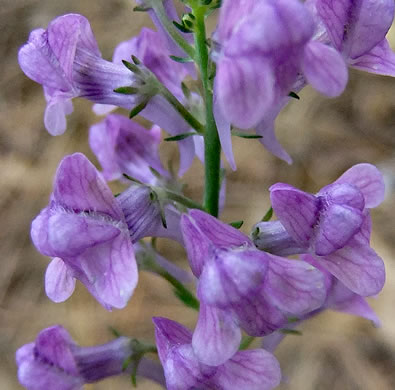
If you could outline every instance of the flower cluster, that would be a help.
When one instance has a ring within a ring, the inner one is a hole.
[[[382,174],[371,164],[356,164],[335,181],[313,195],[281,182],[269,187],[272,207],[278,220],[257,222],[250,236],[217,218],[225,203],[225,180],[220,159],[221,146],[232,169],[236,169],[230,137],[234,134],[258,138],[269,151],[288,162],[292,160],[275,138],[274,121],[281,109],[307,84],[329,97],[339,96],[346,86],[349,66],[379,74],[395,76],[395,57],[385,38],[394,16],[393,1],[264,0],[185,0],[185,13],[179,19],[172,0],[138,0],[138,10],[149,12],[158,31],[143,28],[139,35],[117,45],[112,61],[103,60],[87,18],[72,13],[52,20],[47,29],[35,29],[19,52],[19,64],[26,75],[42,85],[47,103],[44,119],[46,129],[55,136],[66,131],[66,116],[72,112],[72,98],[81,97],[94,102],[93,111],[106,117],[90,128],[89,143],[102,168],[102,173],[80,152],[63,158],[57,170],[49,203],[32,222],[31,238],[39,252],[52,258],[45,275],[45,291],[53,302],[62,302],[71,297],[78,279],[105,309],[123,309],[132,297],[140,272],[150,271],[171,283],[179,300],[200,313],[193,331],[170,319],[153,317],[157,347],[123,337],[101,346],[79,347],[60,325],[43,330],[34,342],[17,351],[19,381],[28,389],[53,389],[78,390],[86,384],[127,371],[153,380],[171,390],[274,389],[281,381],[280,365],[272,353],[287,330],[327,309],[358,315],[380,324],[365,298],[380,293],[386,279],[383,261],[370,246],[371,221],[369,210],[379,205],[385,196]],[[204,166],[206,183],[203,205],[187,197],[170,167],[165,168],[158,153],[163,130],[171,135],[166,140],[177,142],[180,150],[179,177],[189,169],[196,155]],[[146,237],[173,239],[184,247],[192,273],[185,271],[160,255]],[[219,21],[211,40],[205,37],[204,18],[220,6]],[[114,196],[106,181],[120,180],[125,190]],[[152,123],[149,129],[130,119],[138,114]],[[254,338],[262,338],[261,348],[248,349]],[[144,355],[157,352],[162,367]],[[111,111],[119,108],[129,110],[130,118]],[[255,128],[257,136],[241,132]],[[196,285],[196,297],[189,286]]]

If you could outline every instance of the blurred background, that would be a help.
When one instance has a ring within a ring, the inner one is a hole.
[[[81,100],[75,101],[75,111],[68,119],[68,130],[63,136],[51,137],[43,127],[44,98],[41,87],[23,75],[17,64],[17,52],[32,29],[46,26],[54,17],[66,13],[81,13],[89,19],[104,57],[109,60],[116,45],[136,34],[143,25],[153,26],[146,14],[132,12],[134,2],[127,0],[64,1],[40,0],[0,0],[0,219],[3,224],[0,233],[1,268],[0,275],[0,389],[22,389],[16,379],[15,352],[18,347],[33,340],[41,329],[59,323],[66,327],[80,345],[91,345],[108,341],[113,337],[108,327],[114,327],[123,334],[153,341],[152,316],[167,316],[193,328],[196,318],[195,312],[180,305],[166,283],[152,275],[141,273],[139,285],[127,308],[121,311],[107,312],[79,285],[71,298],[63,304],[53,304],[46,296],[43,289],[43,277],[48,260],[35,251],[29,235],[31,221],[47,203],[56,166],[64,155],[78,151],[85,153],[93,162],[98,163],[88,148],[87,138],[89,126],[99,120],[91,111],[91,104]],[[353,164],[364,162],[376,163],[385,175],[387,183],[387,196],[385,202],[373,212],[373,246],[386,262],[387,282],[381,295],[370,301],[382,321],[382,328],[376,329],[367,321],[347,315],[328,312],[302,326],[303,336],[288,336],[276,353],[280,361],[286,380],[281,389],[304,390],[336,390],[345,389],[382,390],[395,389],[395,167],[395,80],[351,70],[349,86],[340,98],[328,100],[308,87],[301,93],[301,100],[292,102],[277,120],[277,135],[295,161],[292,167],[272,156],[255,140],[234,139],[238,171],[227,171],[227,205],[221,218],[227,222],[244,219],[242,230],[247,233],[269,208],[268,186],[281,180],[312,192],[335,179]],[[191,198],[199,199],[202,192],[202,167],[196,162],[185,178]],[[94,390],[131,389],[130,381],[127,376],[111,379],[86,387]],[[181,247],[162,241],[159,245],[163,254],[179,264],[186,265],[185,254]],[[167,144],[163,159],[177,160],[177,150]],[[143,389],[157,389],[153,384],[140,380],[138,388]],[[388,35],[395,49],[395,30]]]

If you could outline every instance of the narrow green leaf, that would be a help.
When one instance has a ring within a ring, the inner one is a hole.
[[[288,96],[289,96],[298,100],[300,100],[300,96],[294,92],[292,91],[291,91]]]
[[[191,94],[191,92],[187,86],[184,82],[181,82],[181,88],[184,95],[187,99],[190,98]]]
[[[113,90],[113,91],[117,93],[129,95],[133,95],[139,93],[139,89],[134,87],[126,86],[122,87],[120,87]]]
[[[189,57],[179,57],[172,55],[168,56],[174,61],[180,63],[189,63],[194,61]]]
[[[240,132],[233,130],[231,134],[238,137],[248,139],[257,139],[264,138],[260,135],[254,134],[250,134],[242,132]]]
[[[141,6],[137,6],[133,8],[133,11],[136,12],[146,12],[151,8],[146,8]]]
[[[141,74],[141,71],[139,67],[135,64],[125,60],[122,60],[123,65],[127,68],[132,72],[137,74]]]
[[[188,307],[192,308],[193,309],[199,309],[199,306],[194,297],[184,291],[180,290],[181,289],[174,288],[173,291],[176,297],[183,303]]]
[[[237,229],[241,228],[241,227],[244,223],[244,221],[242,220],[239,221],[231,222],[230,225],[235,228]]]
[[[141,61],[134,55],[131,56],[131,57],[134,64],[136,65],[140,65],[141,63]]]
[[[264,216],[261,221],[264,222],[269,222],[273,215],[273,209],[271,206]]]
[[[113,335],[116,338],[118,338],[122,336],[122,334],[115,328],[111,326],[109,326],[109,330]]]
[[[141,185],[145,185],[142,182],[132,177],[125,173],[122,173],[122,176],[131,181]]]
[[[149,101],[144,101],[138,105],[131,110],[129,114],[129,118],[131,119],[137,115],[147,106],[148,102]]]
[[[301,336],[304,334],[301,331],[293,329],[281,329],[280,332],[284,334],[290,335],[294,335]]]
[[[192,136],[199,135],[195,132],[189,132],[187,133],[183,133],[178,135],[165,138],[164,137],[164,141],[179,141],[189,137]]]
[[[175,27],[179,30],[184,33],[192,33],[192,31],[186,27],[186,26],[179,23],[175,21],[172,22]]]

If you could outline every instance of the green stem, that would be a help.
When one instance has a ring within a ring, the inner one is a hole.
[[[159,20],[170,36],[177,45],[193,60],[195,56],[195,51],[192,46],[190,46],[188,42],[182,37],[177,29],[173,24],[167,17],[165,9],[163,5],[162,0],[151,0],[151,6]]]
[[[194,117],[176,97],[163,85],[161,83],[160,88],[160,93],[175,109],[185,120],[187,123],[199,133],[203,134],[205,129],[203,125]]]
[[[209,60],[206,42],[205,17],[206,8],[204,7],[197,7],[193,9],[196,20],[195,29],[195,36],[196,60],[199,67],[203,85],[206,115],[206,129],[204,138],[205,150],[205,190],[203,203],[206,210],[213,216],[218,216],[218,208],[220,188],[220,158],[221,148],[213,111],[213,95],[211,82],[209,81],[208,67]]]
[[[248,348],[252,343],[255,339],[255,337],[251,336],[244,336],[242,340],[239,347],[239,350],[244,350]]]
[[[183,195],[164,188],[159,187],[155,187],[154,190],[158,195],[161,198],[166,198],[174,201],[183,205],[187,207],[187,208],[198,209],[205,211],[202,205],[187,197]]]
[[[198,311],[200,306],[199,300],[195,297],[195,295],[191,292],[178,280],[169,273],[163,270],[159,272],[160,276],[161,276],[166,280],[174,287],[175,287],[176,291],[182,293],[184,297],[186,297],[188,301],[188,305],[192,308]]]

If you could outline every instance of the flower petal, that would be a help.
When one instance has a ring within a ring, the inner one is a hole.
[[[385,38],[383,41],[376,45],[373,49],[361,56],[352,61],[348,63],[354,68],[376,74],[377,74],[395,77],[395,54],[392,50],[388,42]]]
[[[76,280],[73,276],[72,273],[62,259],[55,257],[48,266],[45,275],[45,290],[47,295],[52,301],[58,303],[63,302],[69,298],[72,294],[74,292]]]
[[[317,257],[317,261],[326,269],[343,283],[347,287],[352,291],[361,296],[371,296],[380,292],[383,287],[385,280],[385,270],[383,261],[376,253],[366,242],[366,238],[362,236],[362,233],[357,233],[348,243],[345,247],[329,255],[322,257]]]
[[[289,185],[281,183],[277,183],[270,187],[270,196],[273,209],[278,218],[295,241],[301,245],[308,246],[310,239],[314,236],[314,231],[313,227],[317,221],[319,209],[319,200],[314,196]]]
[[[365,207],[369,208],[373,208],[379,205],[384,199],[385,188],[383,176],[379,170],[373,165],[365,163],[355,165],[349,169],[334,182],[340,184],[345,183],[353,185],[361,191],[365,200]]]
[[[263,252],[252,249],[250,250],[233,250],[217,249],[210,255],[210,259],[206,262],[199,280],[198,293],[199,298],[205,303],[225,309],[229,309],[235,306],[248,305],[251,300],[254,300],[258,292],[262,287],[267,267],[268,259],[267,255]]]
[[[391,26],[394,14],[394,5],[393,0],[384,0],[380,1],[372,0],[318,0],[316,4],[318,12],[327,27],[328,33],[335,47],[349,58],[356,58],[366,53],[384,39],[386,34]]]
[[[156,343],[158,350],[158,354],[162,365],[166,365],[165,364],[168,354],[173,346],[188,344],[192,343],[192,334],[187,328],[176,322],[162,317],[154,317],[152,318],[155,328],[155,333]]]
[[[272,255],[268,255],[270,258],[268,270],[264,283],[264,291],[268,301],[275,306],[286,313],[299,317],[322,306],[326,297],[326,290],[324,282],[324,276],[321,271],[306,262],[302,261],[291,260]]]
[[[76,153],[72,155],[67,156],[62,160],[57,170],[54,185],[53,200],[66,208],[76,211],[94,211],[97,213],[103,213],[112,217],[117,220],[123,220],[123,215],[121,210],[117,204],[113,195],[102,176],[88,159],[82,153]]]
[[[217,71],[215,81],[219,106],[226,120],[238,127],[243,129],[247,129],[255,126],[262,118],[265,112],[273,102],[274,78],[272,70],[269,63],[265,57],[251,55],[247,57],[229,58],[224,57],[217,65]]]
[[[202,303],[200,306],[199,317],[192,339],[192,345],[196,356],[199,361],[210,366],[217,366],[223,364],[237,352],[241,341],[241,332],[232,315],[225,311]]]
[[[315,89],[329,97],[335,97],[340,95],[344,90],[346,86],[348,78],[348,74],[347,67],[342,56],[337,50],[319,42],[312,41],[305,46],[304,53],[302,60],[302,67],[303,73],[307,80]]]
[[[255,349],[257,350],[240,351],[232,358],[219,368],[217,375],[217,383],[224,389],[262,390],[269,390],[279,386],[281,379],[281,373],[280,366],[276,358],[270,353],[261,349]]]

